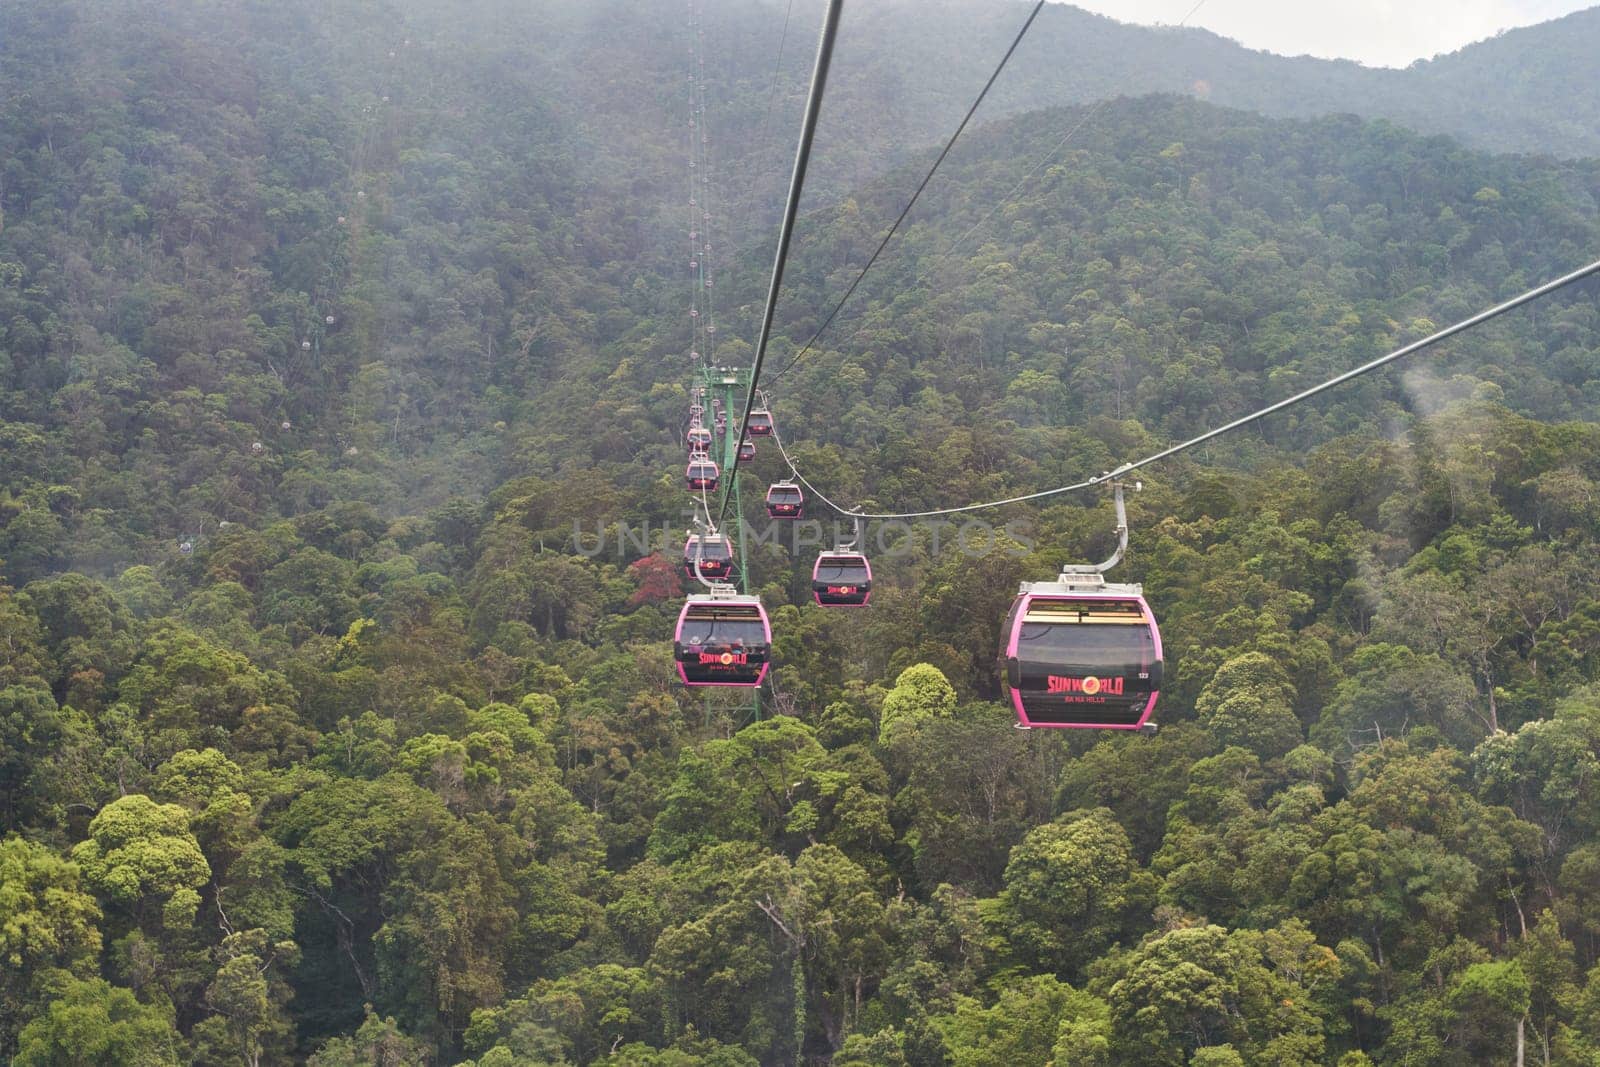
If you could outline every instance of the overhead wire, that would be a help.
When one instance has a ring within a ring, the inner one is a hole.
[[[778,379],[804,355],[829,327],[870,271],[912,210],[965,130],[1015,53],[1045,5],[1046,0],[1037,0],[1036,4],[979,93],[919,184],[908,202],[885,234],[868,260],[822,323],[785,367],[774,375],[774,380]]]
[[[697,65],[696,96],[699,122],[697,140],[700,162],[700,176],[697,184],[701,206],[699,220],[701,225],[702,289],[706,320],[704,324],[704,354],[708,364],[714,360],[717,337],[714,279],[712,260],[714,215],[712,211],[711,152],[706,87],[707,83],[704,41],[704,24],[696,17],[695,53]]]
[[[689,231],[693,294],[691,306],[692,331],[691,358],[713,358],[717,332],[712,253],[712,229],[716,219],[712,210],[713,186],[710,179],[713,166],[709,130],[704,24],[699,6],[691,0],[687,25],[689,41]]]
[[[690,45],[689,141],[689,229],[692,270],[692,304],[695,310],[691,355],[711,362],[714,358],[716,341],[713,250],[712,161],[707,93],[705,34],[701,11],[694,0],[690,0],[688,28]],[[717,534],[708,492],[702,482],[697,494],[698,512],[694,521],[701,534],[695,559],[695,577],[703,583],[707,581],[699,569],[703,559],[704,537]],[[691,415],[683,428],[705,424]]]
[[[689,236],[691,301],[691,354],[698,355],[703,348],[702,333],[704,325],[702,321],[703,285],[705,262],[699,251],[699,231],[696,223],[699,208],[694,181],[695,171],[692,167],[689,171],[689,228],[687,232]]]
[[[709,314],[702,310],[707,263],[700,250],[700,202],[696,179],[698,173],[700,124],[703,118],[699,101],[701,87],[697,75],[699,53],[697,35],[699,22],[695,4],[690,0],[687,30],[689,40],[688,149],[688,231],[691,273],[691,338],[690,347],[691,359],[698,357],[704,349],[705,328]]]
[[[777,246],[772,276],[765,305],[743,412],[739,421],[739,444],[747,438],[749,413],[754,406],[759,389],[760,377],[770,339],[776,304],[781,287],[831,64],[844,0],[830,0],[825,16]],[[733,489],[741,457],[736,449],[718,513],[717,524],[721,524],[733,495]]]
[[[1036,492],[963,506],[911,512],[875,513],[841,507],[831,501],[801,476],[780,443],[780,452],[793,475],[814,492],[827,505],[844,517],[860,520],[900,520],[934,517],[985,510],[1052,497],[1101,485],[1210,441],[1222,435],[1308,400],[1324,392],[1487,322],[1522,306],[1600,273],[1600,259],[1567,274],[1526,291],[1512,298],[1307,389],[1184,441],[1086,480]]]
[[[771,118],[779,88],[794,4],[794,0],[788,0],[776,55],[772,67],[769,89],[761,126],[754,153],[746,158],[752,161],[750,168],[749,184],[752,190],[760,188],[766,175],[766,169],[759,164],[768,157]],[[750,220],[759,197],[752,196],[746,203],[741,219],[740,233],[752,229],[754,225]],[[730,241],[733,236],[730,223]]]
[[[760,133],[756,143],[756,159],[764,158],[770,131],[770,121],[778,90],[791,20],[794,0],[788,0],[776,56],[773,66],[769,90]]]
[[[1017,194],[1046,166],[1053,162],[1071,141],[1107,103],[1109,98],[1103,97],[1091,106],[1075,125],[1070,128],[1060,141],[1035,164],[1012,188],[1006,195],[995,201],[984,215],[939,255],[933,267],[959,249],[971,235],[986,225],[1001,208],[1013,200]],[[1176,27],[1181,30],[1196,13],[1209,1],[1197,0]],[[928,276],[926,272],[919,276],[919,281]]]
[[[704,290],[708,320],[706,324],[706,361],[714,361],[718,338],[716,291],[714,285],[714,251],[722,246],[715,234],[719,223],[726,229],[728,204],[720,198],[713,208],[714,194],[718,191],[712,184],[713,148],[709,134],[710,126],[704,21],[702,20],[697,37],[699,72],[700,135],[701,169],[700,186],[703,208],[701,217],[703,238],[701,250],[706,268]]]
[[[1061,152],[1107,103],[1109,97],[1103,97],[1094,103],[1052,148],[1003,196],[994,201],[987,212],[952,243],[934,257],[933,262],[918,274],[909,288],[915,290],[974,234],[988,223],[1001,209],[1014,200],[1017,194],[1046,166],[1055,160]],[[817,331],[773,378],[777,379],[783,377],[811,349],[827,327],[827,323]],[[1204,7],[1208,0],[1197,0],[1174,28],[1181,29]],[[862,323],[846,339],[846,344],[865,329],[867,323]],[[862,275],[857,277],[844,299],[848,299],[865,274],[864,269]],[[834,312],[827,318],[830,324],[840,307],[835,307]],[[873,260],[877,259],[877,253],[874,253]],[[882,251],[881,245],[878,251]]]
[[[850,516],[854,513],[831,500],[801,474],[784,445],[776,420],[774,420],[773,431],[773,439],[786,466],[793,478],[801,484],[828,507],[841,515]]]

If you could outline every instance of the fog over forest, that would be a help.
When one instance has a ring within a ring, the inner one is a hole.
[[[1057,576],[1119,551],[1110,485],[940,516],[1093,479],[1288,397],[1600,259],[1600,7],[1504,34],[1401,70],[1269,55],[1200,29],[1137,26],[1049,3],[876,262],[872,257],[1034,7],[1016,0],[847,2],[759,382],[765,413],[742,421],[825,4],[755,0],[12,0],[0,5],[0,1060],[25,1066],[678,1067],[1377,1067],[1600,1066],[1600,282],[1593,277],[1125,478],[1128,548],[1099,596]],[[724,552],[698,580],[688,532]]]

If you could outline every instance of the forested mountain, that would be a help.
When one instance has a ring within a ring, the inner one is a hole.
[[[1571,157],[1600,155],[1600,113],[1589,83],[1600,38],[1600,7],[1538,25],[1517,29],[1401,70],[1364,67],[1353,62],[1279,56],[1249,49],[1202,29],[1128,25],[1063,4],[1049,4],[993,97],[997,111],[1012,112],[1154,91],[1184,93],[1225,105],[1289,117],[1344,113],[1388,119],[1423,132],[1448,133],[1475,147]],[[843,54],[847,72],[857,57],[856,78],[877,82],[879,75],[861,68],[887,64],[904,91],[904,120],[915,130],[925,115],[935,123],[928,139],[948,129],[970,100],[968,85],[979,85],[1031,6],[1019,0],[892,0],[859,7],[856,48]],[[1189,5],[1175,4],[1171,19],[1181,19]]]
[[[613,524],[683,529],[681,424],[690,372],[686,247],[688,26],[678,4],[20,0],[0,8],[0,1056],[21,1064],[891,1064],[1444,1065],[1600,1062],[1600,328],[1594,282],[1147,474],[1123,580],[1141,581],[1163,623],[1168,671],[1155,738],[1016,732],[994,670],[999,622],[1018,583],[1111,548],[1111,508],[1093,495],[998,512],[992,528],[876,528],[872,608],[840,614],[810,604],[808,552],[772,537],[748,561],[776,635],[774,679],[759,722],[742,699],[688,695],[668,650],[682,587],[673,556],[619,538]],[[1173,94],[1038,111],[1018,95],[959,147],[903,234],[818,348],[780,375],[894,217],[967,89],[953,59],[935,96],[916,54],[970,44],[974,89],[987,56],[964,8],[928,6],[897,46],[865,32],[895,11],[875,4],[849,33],[770,354],[776,417],[803,471],[840,500],[915,510],[1075,481],[1329,376],[1600,254],[1600,164],[1496,155],[1375,118],[1274,118]],[[761,188],[784,171],[796,101],[766,76],[782,13],[728,1],[702,15],[716,75],[706,120],[721,362],[746,360],[769,260]],[[1517,57],[1546,33],[1581,41],[1586,15],[1400,73],[1259,57],[1227,63],[1245,86],[1294,70],[1497,90],[1506,129],[1537,130],[1511,79],[1569,76]],[[1131,30],[1052,8],[1041,39],[1080,24],[1145,42],[1152,66],[1177,72],[1166,46],[1245,55],[1208,35]],[[804,67],[814,41],[798,10],[789,48]],[[762,444],[750,488],[786,473]]]
[[[1595,55],[1600,53],[1600,7],[1503,35],[1401,70],[1253,51],[1202,29],[1132,26],[1064,4],[1048,4],[983,108],[984,118],[1153,92],[1174,93],[1283,118],[1349,114],[1386,119],[1419,132],[1448,134],[1475,148],[1570,157],[1600,156],[1600,105],[1592,88]],[[951,132],[1033,6],[1023,0],[876,0],[847,7],[825,124],[819,132],[820,172],[812,196],[832,200]],[[506,41],[523,41],[553,78],[564,111],[599,135],[598,163],[637,169],[638,156],[617,160],[602,146],[650,140],[676,113],[658,108],[689,71],[681,51],[654,46],[683,28],[684,8],[642,0],[555,0],[520,15],[505,5],[481,4]],[[704,27],[718,123],[739,217],[773,218],[788,174],[788,155],[772,145],[789,142],[814,57],[819,6],[776,0],[717,0]],[[590,77],[597,62],[614,76]],[[436,32],[461,33],[454,21]]]

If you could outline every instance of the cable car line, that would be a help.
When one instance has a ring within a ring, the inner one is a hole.
[[[703,483],[699,488],[706,521],[695,518],[700,534],[690,534],[685,544],[685,569],[692,567],[692,577],[706,589],[703,593],[692,593],[685,597],[674,631],[673,656],[680,679],[689,688],[721,687],[759,690],[770,675],[772,639],[770,622],[759,596],[738,593],[731,581],[733,566],[731,541],[724,535],[718,535],[709,521],[709,503]],[[727,567],[721,576],[706,574],[706,546],[715,537]],[[695,548],[689,556],[690,538]]]
[[[703,32],[699,11],[694,0],[689,1],[687,26],[689,42],[688,96],[689,218],[688,232],[692,295],[692,342],[690,346],[691,362],[710,352],[715,334],[715,310],[711,299],[712,267],[710,259],[710,155],[705,100],[705,62],[701,47]]]
[[[816,493],[817,497],[844,517],[860,520],[899,520],[934,517],[978,511],[1041,499],[1094,487],[1113,481],[1131,472],[1181,453],[1229,432],[1296,405],[1337,386],[1483,324],[1533,301],[1554,293],[1600,272],[1600,259],[1585,266],[1531,289],[1479,313],[1307,389],[1178,444],[1083,481],[1037,492],[965,506],[904,513],[874,513],[839,507],[802,478],[779,441],[780,452],[794,477]]]
[[[916,276],[908,289],[915,290],[940,266],[976,232],[989,222],[999,210],[1011,203],[1019,192],[1033,179],[1035,175],[1055,158],[1114,96],[1109,96],[1095,101],[1075,125],[1070,128],[1060,141],[1027,172],[1004,196],[993,202],[989,210],[975,223],[944,250],[936,254],[931,264]],[[826,321],[805,343],[797,354],[774,376],[774,380],[783,377],[813,345],[827,327]],[[1174,29],[1182,29],[1207,2],[1207,0],[1198,0],[1176,25]],[[843,299],[828,318],[830,323],[861,279],[859,275]],[[847,344],[867,326],[863,321],[846,340]],[[868,268],[872,265],[869,261]]]
[[[870,563],[859,550],[865,520],[909,519],[973,512],[1108,484],[1115,490],[1118,550],[1104,563],[1064,566],[1055,581],[1022,582],[1002,628],[999,666],[1020,729],[1040,727],[1155,731],[1149,719],[1157,701],[1164,669],[1160,628],[1139,584],[1107,583],[1104,572],[1119,563],[1128,545],[1124,476],[1296,405],[1600,273],[1600,259],[1267,406],[1117,468],[1073,484],[994,501],[917,512],[878,513],[840,508],[801,476],[779,436],[760,383],[844,0],[830,0],[808,98],[737,440],[721,435],[730,478],[714,521],[708,496],[716,491],[718,470],[707,452],[693,452],[686,473],[689,490],[698,492],[697,536],[686,537],[684,565],[707,591],[686,597],[674,633],[674,662],[685,686],[760,689],[770,676],[773,643],[770,620],[760,599],[706,573],[707,549],[712,542],[731,570],[731,541],[716,532],[735,494],[739,466],[754,436],[772,436],[793,478],[772,484],[765,500],[769,517],[799,519],[805,511],[801,486],[855,525],[855,541],[819,554],[812,571],[812,600],[820,607],[865,607],[873,585]],[[793,365],[827,327],[910,210],[909,205],[838,306],[784,370]],[[704,442],[702,390],[694,390],[690,448]],[[708,284],[696,297],[710,311],[708,256],[701,259]],[[1092,108],[1067,139],[1094,116]]]
[[[1044,6],[1046,0],[1038,0],[1014,39],[961,121],[921,181],[902,211],[890,227],[864,266],[822,323],[791,360],[774,377],[774,381],[780,378],[806,353],[828,328],[854,293],[906,219],[972,119],[1018,48]]]
[[[823,99],[837,35],[844,0],[829,0],[810,88],[775,257],[773,272],[766,301],[744,409],[739,421],[740,443],[744,441],[748,416],[754,406],[767,348],[770,339],[777,298],[780,291]],[[728,485],[723,494],[717,519],[719,526],[732,499],[740,459],[736,451],[728,476]]]
[[[709,590],[715,581],[726,581],[731,575],[731,542],[724,538],[723,542],[727,547],[730,565],[727,572],[719,576],[706,574],[703,567],[706,562],[705,548],[709,538],[722,536],[710,519],[710,505],[703,487],[700,492],[701,512],[694,518],[698,532],[693,535],[695,543],[694,563],[692,576]],[[685,551],[686,562],[691,558],[688,553],[689,545],[686,538]]]
[[[794,0],[788,0],[776,58],[774,62],[770,87],[759,138],[757,142],[756,161],[765,156],[770,132],[770,121],[779,85],[789,29],[791,21]]]
[[[716,311],[712,254],[714,217],[711,210],[712,186],[711,182],[712,158],[709,136],[709,111],[707,100],[706,56],[703,46],[704,27],[696,11],[696,31],[692,45],[698,77],[695,82],[694,102],[698,115],[698,126],[692,128],[691,151],[699,151],[700,164],[698,188],[702,202],[698,221],[702,228],[702,241],[698,249],[702,269],[699,281],[706,314],[704,326],[704,353],[707,361],[714,361],[717,341]],[[726,215],[720,218],[726,231]],[[726,212],[726,203],[720,206]]]
[[[755,143],[755,151],[745,158],[758,159],[764,154],[770,131],[770,121],[779,85],[793,11],[794,0],[788,0],[776,55],[772,65],[772,70],[760,134]]]
[[[1103,96],[1089,110],[1067,133],[1006,195],[995,202],[988,212],[959,237],[950,247],[940,254],[934,266],[960,248],[970,236],[981,228],[1027,184],[1042,169],[1055,160],[1061,151],[1076,135],[1112,98]],[[1208,1],[1196,0],[1196,2],[1175,28],[1181,30]],[[925,272],[918,280],[927,276]]]
[[[843,516],[856,518],[859,541],[859,526],[861,519],[869,517],[865,515],[858,516],[848,509],[833,502],[802,475],[787,452],[780,435],[774,426],[773,438],[786,465],[793,478],[809,490],[830,509]]]
[[[705,386],[690,389],[690,409],[680,442],[688,446],[689,458],[685,471],[686,487],[695,503],[694,528],[685,534],[683,570],[704,588],[686,595],[674,629],[673,657],[680,680],[690,688],[725,687],[758,691],[769,676],[772,644],[770,622],[759,597],[743,593],[732,583],[735,559],[731,539],[719,532],[711,513],[710,495],[717,489],[721,473],[711,454],[720,434],[706,428]],[[689,2],[690,69],[688,73],[689,199],[691,356],[698,365],[702,343],[708,362],[714,358],[715,333],[711,227],[711,150],[706,118],[706,85],[703,35],[695,0]],[[719,431],[724,428],[721,407],[713,403]],[[729,440],[721,433],[724,454]]]

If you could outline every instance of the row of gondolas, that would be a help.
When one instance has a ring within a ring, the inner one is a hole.
[[[1091,728],[1148,731],[1162,676],[1162,645],[1156,620],[1138,585],[1107,583],[1096,568],[1067,568],[1056,581],[1023,583],[1002,627],[998,662],[1020,727]],[[739,593],[732,581],[737,562],[731,537],[709,525],[685,538],[682,564],[685,577],[704,586],[685,600],[677,622],[673,653],[682,682],[691,687],[760,687],[771,664],[772,632],[761,598]],[[861,549],[859,524],[856,542],[817,554],[812,573],[813,602],[824,608],[860,608],[870,604],[873,580],[870,562]],[[695,390],[685,441],[690,454],[685,474],[687,490],[702,497],[718,489],[721,475],[711,449],[729,433],[727,415],[716,404],[712,425],[704,424],[703,391]],[[770,485],[764,501],[769,518],[795,521],[805,515],[805,496],[798,482],[783,479]],[[755,439],[775,436],[772,414],[764,403],[750,410],[739,446],[741,462],[754,458]]]

